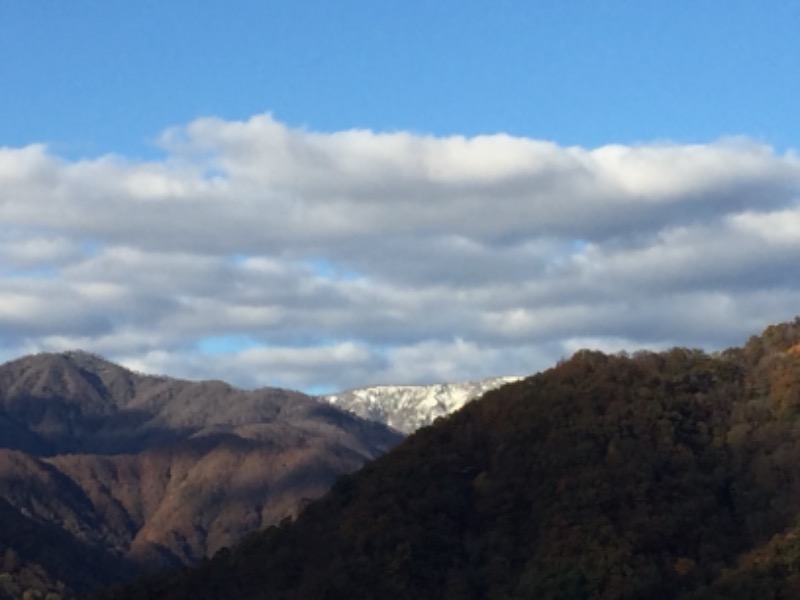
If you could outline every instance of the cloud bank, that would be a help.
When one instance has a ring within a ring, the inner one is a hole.
[[[588,149],[505,135],[442,137],[360,130],[325,133],[290,128],[265,114],[240,122],[204,118],[162,133],[163,159],[144,162],[116,155],[69,162],[40,145],[0,149],[0,359],[42,350],[85,348],[143,371],[190,377],[220,378],[245,386],[273,385],[308,390],[332,390],[378,383],[418,383],[535,372],[583,346],[612,350],[686,345],[714,349],[739,343],[765,325],[800,314],[800,157],[739,138],[694,145],[660,143]]]

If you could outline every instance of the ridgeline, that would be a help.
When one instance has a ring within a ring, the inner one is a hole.
[[[612,356],[585,350],[545,372],[490,392],[451,416],[418,431],[393,450],[352,475],[342,476],[327,495],[308,506],[297,519],[249,536],[242,544],[223,550],[199,567],[109,591],[104,598],[373,599],[709,599],[800,598],[800,321],[768,327],[741,347],[712,355],[686,348]]]

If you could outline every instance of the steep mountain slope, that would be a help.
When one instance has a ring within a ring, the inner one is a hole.
[[[382,422],[404,433],[409,434],[424,426],[431,424],[436,419],[447,415],[461,408],[465,404],[491,390],[511,382],[518,381],[521,377],[496,377],[477,381],[431,385],[407,386],[376,386],[351,390],[337,394],[320,396],[319,399],[346,410],[366,419]]]
[[[698,350],[676,349],[658,354],[640,352],[631,357],[582,351],[549,371],[503,387],[405,440],[400,446],[352,475],[341,477],[328,494],[308,506],[297,520],[252,536],[231,551],[222,551],[203,567],[108,593],[113,598],[263,598],[276,599],[365,598],[731,599],[800,598],[800,319],[769,329],[743,346],[711,357]]]
[[[0,497],[0,591],[0,599],[23,597],[26,590],[36,590],[43,597],[54,599],[70,595],[70,590],[62,581],[70,581],[73,586],[79,589],[89,589],[100,584],[109,584],[119,580],[121,576],[132,577],[136,572],[123,559],[79,541],[59,527],[40,522],[24,514]]]
[[[197,561],[254,530],[295,514],[300,506],[327,490],[338,475],[352,471],[396,444],[402,436],[379,424],[369,422],[298,393],[275,389],[243,391],[221,382],[193,382],[139,375],[90,354],[71,352],[30,356],[0,366],[0,500],[33,524],[71,540],[70,544],[89,548],[108,564],[127,565],[112,572],[122,578],[136,568],[151,570]],[[53,556],[49,563],[37,562],[42,571],[61,580],[66,591],[109,581],[108,569],[85,569],[73,578],[71,569],[52,569],[60,560]],[[37,552],[22,553],[0,528],[0,541],[20,556],[38,557]]]

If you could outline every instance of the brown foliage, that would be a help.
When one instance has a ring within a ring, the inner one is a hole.
[[[132,575],[133,567],[150,570],[195,563],[253,531],[295,515],[302,504],[326,491],[338,474],[350,472],[398,442],[401,436],[380,425],[365,422],[298,393],[269,389],[246,392],[220,382],[192,382],[138,375],[85,352],[29,356],[0,366],[0,444],[0,500],[8,503],[16,519],[25,516],[46,529],[31,529],[32,535],[57,532],[64,553],[84,545],[114,567],[101,572],[91,564],[75,569],[59,569],[72,557],[59,557],[59,547],[50,550],[55,560],[42,562],[33,551],[26,573],[58,573],[69,586],[82,590]],[[22,541],[0,527],[0,544],[18,551]],[[47,537],[30,541],[35,547],[48,548]],[[17,587],[16,597],[25,589]]]
[[[254,536],[197,570],[113,592],[112,597],[317,599],[321,598],[725,598],[800,598],[800,537],[796,532],[800,494],[800,423],[795,416],[799,367],[794,348],[800,341],[800,326],[797,322],[769,328],[742,348],[710,356],[700,351],[677,348],[667,352],[609,356],[584,350],[551,370],[493,392],[432,427],[422,429],[389,454],[367,465],[358,474],[341,478],[326,497],[308,506],[296,521]]]

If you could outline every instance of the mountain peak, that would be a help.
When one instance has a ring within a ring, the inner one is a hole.
[[[0,557],[7,548],[18,548],[23,564],[34,558],[22,549],[48,547],[55,534],[65,552],[84,543],[110,562],[154,569],[194,562],[252,531],[297,513],[306,500],[324,493],[339,474],[351,472],[395,445],[403,436],[377,423],[371,423],[298,392],[268,388],[246,391],[220,381],[190,381],[138,374],[88,351],[71,351],[31,355],[0,365]],[[126,576],[126,569],[107,574],[93,572],[102,563],[92,560],[63,578],[76,589]],[[11,536],[9,523],[23,524],[31,533]],[[53,575],[65,572],[60,562],[54,566]],[[5,598],[5,582],[0,580],[0,598]]]
[[[432,423],[436,419],[447,415],[459,409],[468,402],[495,388],[519,380],[521,377],[507,376],[457,383],[444,383],[429,385],[382,385],[355,389],[337,394],[321,396],[321,400],[354,413],[363,418],[382,422],[401,432],[408,434]]]
[[[80,349],[71,349],[59,354],[79,366],[86,368],[104,368],[109,366],[113,366],[117,368],[125,368],[111,362],[97,354]]]

